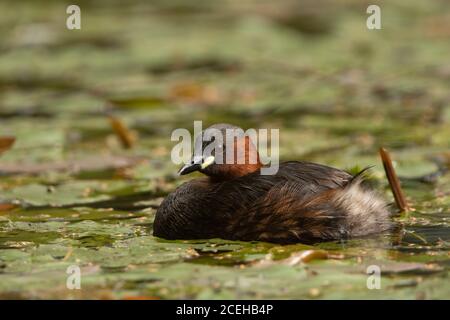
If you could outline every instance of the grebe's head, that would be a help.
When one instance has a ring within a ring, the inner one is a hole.
[[[262,166],[260,161],[258,152],[250,137],[239,127],[228,124],[216,124],[204,130],[204,131],[196,137],[193,155],[190,162],[184,166],[178,171],[181,176],[196,171],[198,171],[217,180],[226,180],[236,178],[248,174],[257,170]]]

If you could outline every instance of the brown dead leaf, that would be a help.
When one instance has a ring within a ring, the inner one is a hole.
[[[121,143],[122,147],[126,149],[131,149],[134,145],[136,140],[136,136],[131,132],[121,120],[114,116],[110,115],[109,118],[111,126],[116,135]]]
[[[425,26],[424,26],[427,37],[434,38],[446,38],[450,37],[450,15],[443,15],[441,16],[436,16],[428,18],[425,22]]]
[[[9,211],[17,207],[17,205],[9,203],[0,203],[0,212],[5,211]]]
[[[0,154],[11,148],[14,143],[16,139],[17,138],[10,136],[4,136],[0,137]]]
[[[314,260],[324,259],[328,259],[328,252],[323,250],[307,250],[301,252],[292,254],[289,258],[283,260],[283,264],[286,264],[291,266],[296,265],[300,263],[307,263]]]
[[[180,101],[185,102],[191,103],[210,104],[217,104],[223,100],[221,95],[219,91],[216,87],[208,85],[202,85],[197,83],[190,82],[178,84],[172,87],[169,94],[170,98]]]

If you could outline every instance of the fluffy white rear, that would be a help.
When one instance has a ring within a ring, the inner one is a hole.
[[[365,188],[361,185],[362,179],[357,178],[347,186],[337,191],[334,195],[333,199],[336,205],[338,206],[347,213],[347,227],[349,232],[353,237],[366,235],[383,231],[389,229],[391,225],[390,218],[390,213],[385,202],[378,193],[373,190]]]

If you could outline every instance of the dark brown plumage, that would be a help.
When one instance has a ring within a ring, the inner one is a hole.
[[[154,235],[168,239],[196,239],[219,238],[249,241],[254,240],[281,243],[293,243],[297,242],[310,243],[320,241],[356,237],[380,232],[389,229],[391,225],[389,212],[384,201],[373,191],[362,185],[362,174],[355,177],[344,171],[318,164],[306,162],[282,162],[276,175],[260,175],[259,157],[257,166],[246,163],[233,165],[213,164],[204,169],[197,165],[196,169],[209,176],[208,178],[195,179],[185,183],[168,195],[159,208],[154,223]],[[192,163],[181,170],[188,171],[197,164]],[[232,127],[228,125],[215,125],[221,130]],[[246,146],[246,152],[252,152],[253,148]],[[228,177],[227,170],[231,173]]]

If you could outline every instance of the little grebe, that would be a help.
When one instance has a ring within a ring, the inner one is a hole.
[[[232,164],[216,161],[226,158],[227,132],[241,128],[226,124],[217,124],[205,130],[219,130],[225,138],[221,141],[203,142],[202,135],[198,136],[194,145],[200,146],[200,154],[196,150],[191,162],[180,169],[179,175],[199,171],[209,177],[189,181],[183,184],[165,198],[157,211],[154,223],[154,235],[166,239],[197,239],[218,238],[248,241],[262,241],[278,243],[312,242],[358,237],[387,230],[391,227],[390,214],[385,203],[376,192],[363,185],[363,175],[359,174],[354,176],[344,171],[323,165],[307,162],[293,161],[281,163],[278,172],[273,175],[260,175],[262,166],[257,150],[247,135],[234,137],[235,147],[245,142],[245,152],[234,152],[234,160]],[[205,159],[201,152],[209,145],[214,145],[212,155]],[[257,161],[248,161],[255,155]]]

